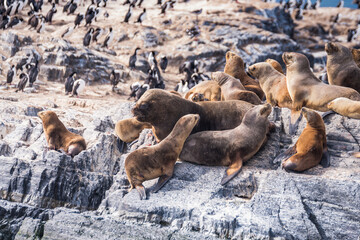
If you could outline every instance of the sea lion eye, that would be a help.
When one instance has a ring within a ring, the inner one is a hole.
[[[142,103],[141,105],[140,103],[139,109],[141,110],[145,110],[149,108],[149,104],[147,103]]]

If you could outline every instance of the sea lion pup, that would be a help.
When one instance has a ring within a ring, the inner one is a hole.
[[[221,185],[225,184],[237,175],[240,171],[244,162],[245,162],[255,155],[267,139],[267,135],[269,127],[268,117],[272,109],[270,104],[265,104],[256,106],[249,110],[245,115],[241,124],[234,129],[221,131],[204,131],[190,135],[186,141],[180,155],[180,160],[210,166],[229,166],[225,173],[225,174],[221,181]]]
[[[253,105],[247,102],[235,100],[229,101],[207,101],[195,103],[160,89],[150,89],[139,99],[132,111],[137,120],[141,122],[147,122],[153,126],[153,132],[158,141],[160,141],[168,135],[179,118],[187,114],[200,114],[200,123],[194,128],[193,133],[208,130],[223,130],[235,128],[240,124],[244,115]]]
[[[272,67],[278,71],[279,73],[284,74],[281,64],[277,61],[273,59],[269,59],[271,58],[267,59],[266,58],[265,62],[269,63]]]
[[[278,156],[277,159],[285,159],[282,164],[282,168],[289,170],[301,172],[311,168],[319,164],[321,162],[322,167],[328,167],[330,159],[327,146],[325,125],[321,116],[316,112],[306,108],[302,108],[302,113],[307,121],[307,124],[303,131],[299,137],[295,145],[283,153]]]
[[[199,93],[194,93],[193,95],[192,93],[191,100],[191,101],[196,102],[209,101],[209,99],[205,98],[203,94]]]
[[[353,58],[352,51],[351,53],[350,49],[337,43],[326,43],[325,48],[327,55],[327,62],[326,66],[327,70],[329,84],[353,88],[359,92],[360,92],[360,68],[356,64]]]
[[[224,70],[225,73],[228,74],[233,77],[240,80],[245,89],[253,92],[256,93],[261,100],[264,98],[264,92],[262,91],[258,82],[247,75],[245,70],[244,63],[241,57],[232,52],[228,51],[226,54],[226,64]]]
[[[346,87],[324,84],[311,72],[309,62],[305,55],[299,53],[289,52],[285,52],[282,56],[287,69],[286,77],[288,90],[293,103],[292,109],[298,111],[304,106],[315,110],[324,112],[329,111],[327,104],[333,100],[340,97],[348,98],[356,101],[360,101],[360,94],[356,90]]]
[[[73,157],[81,152],[81,151],[86,149],[86,145],[85,141],[83,137],[77,134],[68,131],[64,125],[59,119],[55,112],[51,111],[43,111],[38,113],[39,118],[43,121],[43,127],[46,139],[48,144],[48,148],[54,150],[62,150]]]
[[[221,100],[225,101],[230,100],[240,100],[245,101],[251,103],[255,105],[261,104],[261,101],[259,97],[253,92],[246,90],[239,80],[225,73],[221,72],[215,72],[211,73],[211,79],[218,83],[221,88]]]
[[[357,66],[360,68],[360,49],[353,49],[355,48],[351,49],[352,56]]]
[[[144,186],[141,184],[145,181],[160,177],[153,191],[156,192],[172,177],[175,164],[183,147],[184,142],[190,134],[195,125],[197,124],[200,118],[198,114],[189,114],[181,117],[177,122],[169,135],[158,144],[153,146],[138,149],[128,155],[125,161],[125,168],[127,176],[131,186],[129,191],[135,187],[139,193],[141,200],[146,198],[146,192]]]
[[[337,98],[327,104],[328,108],[344,116],[350,117],[351,118],[360,119],[360,102],[358,101],[354,101],[346,98],[340,97],[341,98]]]
[[[201,82],[192,88],[185,94],[184,98],[189,100],[192,98],[195,93],[202,94],[205,96],[203,97],[210,100],[208,101],[221,101],[221,89],[219,85],[215,82],[213,81],[205,81]]]

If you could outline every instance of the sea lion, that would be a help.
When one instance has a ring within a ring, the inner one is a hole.
[[[205,98],[203,94],[199,93],[193,93],[190,98],[192,100],[190,101],[196,102],[209,101],[209,99]]]
[[[360,101],[354,101],[347,98],[339,97],[341,98],[337,98],[327,104],[328,108],[344,116],[350,117],[351,118],[360,119]]]
[[[353,88],[359,92],[360,92],[360,69],[354,61],[352,53],[349,48],[337,43],[326,43],[325,48],[327,55],[327,65],[326,63],[329,84]]]
[[[330,159],[327,146],[325,125],[321,116],[316,112],[306,108],[302,108],[302,113],[307,121],[307,124],[303,131],[299,137],[295,145],[283,153],[279,155],[276,160],[285,159],[282,164],[282,168],[289,170],[301,172],[311,168],[319,164],[321,162],[322,167],[328,167]]]
[[[351,49],[352,56],[357,66],[360,68],[360,49],[353,49],[355,48]]]
[[[211,101],[220,101],[221,99],[221,89],[219,85],[214,81],[203,81],[192,88],[185,94],[184,98],[190,100],[194,93],[197,93],[205,95],[204,96],[204,98],[208,99]]]
[[[189,114],[181,117],[177,122],[169,135],[158,144],[153,146],[138,149],[128,155],[125,161],[125,170],[131,186],[129,191],[135,187],[139,193],[141,200],[146,198],[146,193],[145,188],[142,184],[144,181],[160,177],[153,191],[156,192],[170,179],[173,174],[175,164],[183,147],[185,141],[200,118],[198,114]]]
[[[257,153],[260,148],[266,141],[269,127],[268,117],[272,109],[270,104],[266,104],[256,106],[249,110],[245,115],[241,124],[234,129],[221,131],[205,131],[196,133],[189,136],[185,143],[180,155],[180,160],[210,166],[229,166],[225,173],[225,174],[221,181],[221,185],[225,184],[237,175],[240,171],[244,162],[248,160]]]
[[[278,71],[279,73],[284,74],[281,64],[277,61],[273,59],[269,59],[271,58],[267,59],[266,58],[265,62],[269,63],[272,67]]]
[[[245,89],[253,92],[256,93],[261,100],[264,98],[264,92],[262,91],[258,82],[247,75],[245,70],[244,63],[241,57],[232,52],[228,51],[226,54],[226,64],[224,70],[225,73],[230,75],[231,76],[240,80]]]
[[[221,88],[222,101],[223,99],[224,101],[231,100],[242,100],[256,105],[261,104],[261,101],[259,97],[253,92],[246,90],[245,88],[239,80],[225,73],[221,72],[213,72],[211,75],[212,80],[213,80],[218,83]]]
[[[137,139],[143,129],[150,128],[152,127],[151,124],[144,122],[138,122],[134,116],[133,118],[125,119],[118,121],[115,126],[115,131],[117,136],[124,142],[128,143],[133,141]]]
[[[329,110],[327,104],[331,101],[337,98],[342,97],[348,98],[356,101],[360,101],[360,94],[356,90],[346,87],[324,84],[314,75],[310,69],[309,62],[305,55],[293,52],[285,52],[282,56],[287,69],[286,76],[288,90],[293,103],[292,109],[299,110],[304,106],[315,110],[324,112]]]
[[[83,137],[77,134],[68,131],[64,125],[59,119],[55,112],[51,111],[43,111],[38,113],[39,118],[43,121],[43,127],[45,135],[49,149],[56,150],[62,150],[73,157],[81,152],[81,151],[86,149],[86,145],[85,141]]]
[[[200,123],[193,129],[193,133],[208,130],[222,130],[235,128],[240,124],[244,115],[253,105],[247,102],[235,100],[214,102],[208,101],[196,103],[190,101],[179,97],[164,90],[158,89],[150,89],[139,99],[132,111],[137,120],[141,122],[149,122],[153,127],[153,132],[156,138],[161,141],[163,139],[170,133],[178,119],[184,115],[189,114],[200,114]]]

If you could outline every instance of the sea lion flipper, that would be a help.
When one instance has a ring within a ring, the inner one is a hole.
[[[330,166],[330,156],[327,148],[324,148],[321,161],[320,160],[320,165],[322,165],[322,167],[326,168]]]
[[[332,114],[335,114],[336,112],[332,110],[325,112],[320,116],[322,116],[322,120],[323,119],[328,116]]]
[[[296,131],[298,127],[299,122],[301,121],[302,117],[301,111],[297,111],[293,110],[291,112],[290,119],[289,130],[289,134],[291,135],[295,134]]]
[[[136,187],[137,191],[138,191],[140,196],[140,200],[145,200],[146,198],[146,194],[145,187],[143,185],[139,185],[137,186]]]
[[[167,175],[164,175],[160,176],[157,183],[153,189],[152,192],[156,193],[157,191],[161,189],[164,185],[164,184],[172,177]]]
[[[291,157],[292,156],[297,153],[296,149],[296,145],[293,145],[295,146],[291,147],[282,153],[277,156],[273,161],[274,163],[281,162],[285,159],[287,159]]]
[[[223,185],[224,185],[230,181],[233,178],[241,171],[242,165],[243,162],[241,158],[235,162],[229,166],[229,167],[225,172],[225,174],[222,179],[220,184]]]
[[[124,153],[126,151],[124,151],[127,145],[126,142],[123,141],[119,138],[117,138],[117,146],[120,153]]]

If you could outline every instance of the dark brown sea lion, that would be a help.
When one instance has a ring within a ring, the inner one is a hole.
[[[231,76],[240,80],[245,89],[253,92],[256,93],[261,100],[264,98],[264,94],[260,87],[259,83],[258,82],[247,75],[245,70],[244,63],[241,57],[232,52],[228,51],[226,54],[226,64],[224,70],[225,73],[230,75]]]
[[[153,146],[138,149],[128,155],[125,161],[125,168],[127,176],[131,186],[129,191],[135,187],[138,191],[140,195],[140,199],[146,199],[146,192],[144,186],[141,184],[145,181],[160,177],[153,191],[156,192],[172,177],[175,163],[176,162],[183,147],[184,142],[191,132],[194,127],[199,121],[199,114],[189,114],[182,117],[178,120],[170,134],[158,144]]]
[[[74,156],[80,153],[81,151],[86,149],[86,145],[85,141],[83,137],[77,134],[68,131],[64,125],[59,119],[55,112],[51,111],[43,111],[38,113],[38,117],[39,116],[43,123],[43,127],[45,135],[49,149],[56,150],[61,150],[65,151],[69,155]]]
[[[225,73],[221,72],[213,72],[211,75],[212,80],[213,80],[218,83],[221,88],[221,90],[222,100],[226,101],[231,100],[240,100],[248,102],[256,105],[261,104],[261,100],[260,99],[254,92],[246,90],[245,88],[239,80]]]
[[[194,128],[193,133],[208,130],[222,130],[235,128],[240,124],[244,115],[253,105],[247,102],[235,100],[229,101],[210,102],[208,101],[195,103],[172,94],[160,89],[150,89],[139,99],[132,111],[137,120],[141,122],[147,122],[153,126],[153,132],[158,140],[164,139],[171,131],[179,118],[187,114],[200,114],[200,123]]]
[[[327,146],[325,125],[321,116],[316,112],[306,108],[302,108],[302,113],[307,121],[307,124],[303,131],[299,137],[295,145],[277,157],[278,160],[285,159],[282,164],[282,167],[286,170],[298,171],[299,172],[304,171],[317,165],[321,162],[324,167],[328,167],[329,165],[330,159]]]
[[[353,88],[359,92],[360,92],[360,69],[354,61],[352,53],[349,48],[337,43],[326,43],[325,48],[327,55],[327,65],[326,63],[329,84]]]
[[[234,129],[221,131],[206,131],[200,132],[190,135],[186,141],[185,141],[183,149],[180,155],[180,160],[204,165],[215,166],[229,166],[225,173],[225,174],[220,183],[224,185],[239,173],[244,163],[257,153],[260,148],[266,141],[269,128],[269,124],[268,117],[272,109],[270,104],[256,106],[248,111],[245,115],[241,124]]]

